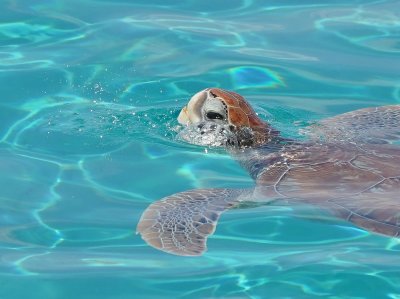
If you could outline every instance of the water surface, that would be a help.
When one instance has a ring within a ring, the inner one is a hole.
[[[400,1],[270,1],[264,2],[247,0],[218,3],[214,1],[102,1],[98,0],[44,1],[5,0],[0,5],[0,220],[0,298],[333,298],[400,298],[400,246],[397,240],[371,234],[342,221],[299,217],[299,211],[290,206],[263,206],[231,211],[223,215],[215,235],[208,240],[209,252],[198,258],[177,257],[160,252],[146,245],[134,232],[141,213],[152,202],[170,194],[189,189],[219,187],[242,188],[254,185],[245,171],[221,151],[188,145],[176,139],[178,112],[192,94],[206,87],[215,86],[233,90],[244,95],[263,119],[270,122],[288,136],[296,137],[298,130],[323,118],[359,108],[400,103]]]

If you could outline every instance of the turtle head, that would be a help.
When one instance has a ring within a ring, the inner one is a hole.
[[[187,127],[180,136],[190,143],[203,145],[222,146],[250,147],[262,145],[268,142],[276,132],[266,123],[261,120],[243,97],[236,93],[218,88],[208,88],[195,94],[181,111],[178,117],[178,122]]]

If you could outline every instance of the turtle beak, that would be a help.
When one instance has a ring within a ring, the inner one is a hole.
[[[189,119],[187,106],[184,106],[180,112],[179,115],[177,119],[180,124],[185,125],[189,125],[190,123],[190,119]]]
[[[190,100],[188,104],[184,107],[182,109],[178,117],[178,122],[183,125],[188,125],[197,123],[201,121],[202,121],[202,113],[201,109],[208,95],[208,89],[205,89],[195,94]]]

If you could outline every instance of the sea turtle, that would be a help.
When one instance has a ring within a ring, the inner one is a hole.
[[[400,139],[400,105],[396,105],[361,109],[323,120],[309,129],[307,141],[291,140],[280,136],[279,132],[260,119],[244,98],[236,93],[218,88],[208,88],[194,95],[180,113],[178,121],[192,129],[190,141],[196,143],[219,142],[250,173],[256,184],[255,189],[199,189],[181,192],[164,198],[151,204],[143,213],[137,227],[137,231],[147,243],[156,248],[172,254],[188,256],[201,255],[206,249],[206,238],[213,233],[221,213],[246,201],[269,202],[283,200],[287,203],[300,203],[315,205],[366,230],[392,237],[400,237],[400,147],[394,143]]]

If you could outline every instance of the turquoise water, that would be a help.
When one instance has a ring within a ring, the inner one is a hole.
[[[0,298],[271,298],[400,298],[400,241],[371,234],[342,221],[315,217],[321,212],[311,209],[304,212],[288,206],[263,206],[232,210],[222,216],[217,231],[208,241],[209,250],[204,256],[195,258],[171,256],[149,247],[134,232],[140,215],[151,202],[173,193],[193,188],[229,187],[240,188],[252,186],[250,178],[232,159],[221,151],[193,146],[176,139],[179,127],[175,117],[193,93],[210,86],[217,86],[237,91],[245,96],[263,118],[290,136],[296,136],[299,129],[320,119],[358,108],[400,103],[400,1],[388,1],[263,1],[154,1],[102,0],[40,1],[7,0],[0,3],[0,259]]]

